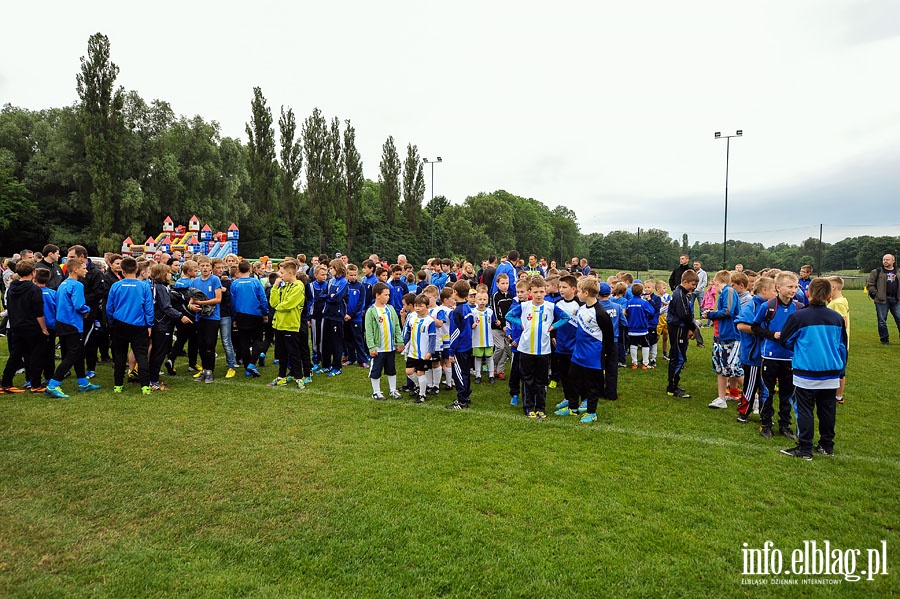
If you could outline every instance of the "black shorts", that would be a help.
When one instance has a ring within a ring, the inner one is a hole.
[[[647,334],[637,335],[633,335],[629,334],[628,338],[630,346],[649,347],[648,336]]]
[[[382,376],[382,370],[386,376],[396,376],[395,351],[389,352],[378,352],[377,355],[370,360],[369,378],[378,379]]]
[[[654,327],[649,331],[647,336],[649,345],[652,346],[658,343],[659,336],[656,328]]]
[[[430,360],[419,359],[407,357],[406,362],[406,369],[412,369],[417,372],[424,372],[430,370],[431,366]]]
[[[443,352],[441,351],[436,351],[432,356],[432,357],[430,361],[432,364],[437,363],[443,360]]]

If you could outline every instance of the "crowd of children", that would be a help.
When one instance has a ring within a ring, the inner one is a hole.
[[[668,361],[668,395],[683,400],[691,397],[680,384],[691,339],[700,339],[694,304],[698,275],[686,268],[671,295],[665,281],[640,280],[623,271],[601,282],[591,269],[556,272],[530,259],[526,267],[512,251],[499,266],[476,273],[473,266],[435,258],[416,273],[407,261],[389,266],[371,258],[357,267],[344,256],[284,259],[268,277],[255,265],[232,254],[223,259],[186,256],[153,262],[108,254],[105,270],[89,260],[82,245],[71,247],[64,277],[27,259],[20,260],[7,291],[9,356],[0,387],[3,395],[28,391],[66,399],[63,382],[74,369],[78,393],[98,390],[92,382],[99,353],[111,349],[114,366],[114,393],[123,393],[126,379],[138,381],[143,395],[168,389],[159,372],[177,375],[177,361],[184,355],[196,381],[213,384],[218,342],[225,353],[225,379],[234,377],[239,364],[248,378],[258,378],[273,343],[278,373],[268,385],[307,388],[313,376],[340,377],[345,367],[356,363],[368,372],[374,400],[397,399],[406,390],[418,404],[445,390],[456,396],[447,409],[466,410],[472,403],[472,383],[506,381],[512,406],[520,406],[528,419],[547,419],[547,389],[560,387],[563,395],[554,412],[560,416],[579,415],[584,423],[596,422],[598,399],[618,400],[618,368],[653,370],[660,355]],[[701,303],[700,314],[713,328],[712,364],[718,393],[708,407],[725,410],[735,400],[739,424],[759,412],[761,436],[774,437],[776,393],[778,434],[799,442],[788,454],[809,459],[814,451],[832,455],[834,403],[842,403],[850,314],[839,277],[810,280],[810,267],[803,267],[800,277],[790,272],[717,272]],[[819,411],[821,440],[812,447],[812,408]],[[398,352],[405,360],[406,383],[399,388],[395,363]],[[24,367],[26,389],[14,386],[13,377]],[[388,377],[388,397],[381,392],[381,376]],[[792,427],[792,412],[797,414],[797,433]]]

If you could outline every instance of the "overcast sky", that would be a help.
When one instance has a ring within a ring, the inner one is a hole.
[[[900,1],[716,1],[570,2],[493,1],[175,2],[130,3],[87,0],[80,2],[17,2],[5,7],[0,49],[0,102],[34,110],[76,103],[75,78],[90,35],[98,31],[110,37],[112,59],[120,68],[119,83],[146,99],[168,100],[177,114],[219,121],[223,135],[244,138],[253,87],[259,85],[277,117],[280,106],[291,106],[301,120],[315,107],[354,124],[367,178],[377,179],[382,143],[391,134],[403,154],[411,141],[425,158],[443,157],[434,172],[434,192],[456,202],[479,192],[501,189],[554,206],[562,204],[576,211],[583,232],[662,227],[675,238],[722,240],[726,142],[713,136],[743,130],[744,136],[731,142],[729,188],[729,237],[766,243],[798,243],[825,225],[826,242],[857,235],[900,235],[900,85],[896,66],[900,57]]]

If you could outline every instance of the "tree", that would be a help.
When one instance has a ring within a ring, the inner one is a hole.
[[[351,256],[358,229],[357,225],[362,206],[362,190],[364,178],[361,157],[356,147],[355,136],[355,129],[350,125],[350,121],[346,119],[343,142],[343,160],[345,171],[344,180],[346,185],[344,214],[347,233],[346,253]]]
[[[124,91],[121,87],[115,89],[115,81],[119,71],[119,67],[110,61],[110,46],[108,38],[98,32],[89,38],[87,57],[81,57],[81,71],[77,76],[77,90],[80,100],[81,124],[85,142],[85,158],[92,185],[91,204],[94,232],[98,240],[99,251],[120,249],[118,240],[124,228],[121,221],[119,183],[123,159],[122,152]]]
[[[319,109],[314,107],[312,114],[304,122],[302,132],[306,169],[306,201],[310,214],[311,228],[318,232],[318,251],[324,251],[326,246],[326,236],[328,232],[323,224],[330,223],[331,211],[328,204],[327,171],[330,152],[328,141],[328,127],[327,122]]]
[[[582,254],[579,249],[580,236],[577,217],[574,211],[560,205],[553,209],[551,215],[553,248],[549,255],[557,258],[558,264],[562,264],[568,257]]]
[[[299,202],[300,196],[297,184],[302,170],[303,160],[303,150],[301,141],[296,139],[296,121],[293,111],[290,107],[286,111],[282,105],[279,121],[281,172],[281,197],[282,213],[292,237],[296,234],[298,226],[298,220],[301,214]]]
[[[408,230],[414,235],[418,235],[425,189],[423,166],[416,145],[408,144],[406,157],[403,168],[403,210],[407,223]]]
[[[245,130],[248,137],[248,169],[250,180],[250,206],[252,210],[249,230],[250,246],[262,252],[275,252],[274,243],[280,220],[274,217],[281,215],[280,204],[277,191],[279,171],[276,156],[272,113],[259,87],[254,87],[251,105],[251,122],[246,124]]]
[[[399,180],[401,168],[401,163],[396,148],[393,137],[389,136],[383,145],[383,150],[379,178],[382,208],[384,218],[388,226],[393,227],[396,223],[396,214],[400,199],[400,185]]]

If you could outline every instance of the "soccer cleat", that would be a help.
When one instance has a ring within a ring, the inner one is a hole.
[[[127,378],[128,382],[137,382],[139,379],[137,369],[132,369],[132,370],[128,372]],[[87,377],[90,378],[92,377]]]
[[[812,461],[813,457],[811,453],[803,452],[798,445],[794,447],[789,449],[784,449],[780,450],[781,454],[791,457],[798,458],[808,461]]]
[[[304,385],[308,385],[312,383],[312,378],[308,376],[302,379]]]
[[[505,372],[500,372],[498,373],[497,374],[497,378],[501,379],[499,380],[504,380],[506,379],[506,375]]]
[[[626,368],[627,366],[628,365],[624,362],[619,362],[618,364],[618,368]]]
[[[631,367],[632,370],[637,370],[638,368],[637,364],[633,363]]]
[[[652,369],[656,367],[657,365],[657,361],[654,359],[653,359],[649,361],[649,367]]]
[[[302,390],[301,391],[306,389],[305,385],[302,380],[296,380],[296,385],[298,390]]]
[[[342,370],[340,369],[336,369],[338,370],[331,369],[327,374],[328,377],[334,377],[338,376],[342,374]]]
[[[113,391],[113,393],[115,393],[119,394],[123,392],[123,386],[114,386]]]
[[[228,368],[226,372],[225,378],[228,379],[233,378],[236,374],[236,372],[234,368]]]
[[[457,400],[447,406],[446,405],[446,409],[451,410],[464,410],[469,408],[468,404],[460,402]]]
[[[167,372],[169,376],[175,376],[177,373],[172,359],[167,359],[164,364]]]
[[[437,387],[428,387],[426,390],[426,394],[429,395],[438,395],[439,393],[439,388]]]
[[[573,416],[578,415],[578,410],[572,410],[567,406],[557,410],[553,414],[560,416]]]
[[[372,399],[378,401],[386,401],[386,397],[381,393],[373,393],[372,395]]]
[[[288,375],[285,379],[288,383],[290,383],[294,381],[294,379],[292,376]]]
[[[98,390],[102,387],[95,384],[89,383],[86,385],[78,385],[78,392],[88,392]]]
[[[537,417],[536,412],[532,411],[530,411],[525,415],[530,419],[536,419]]]
[[[4,387],[3,390],[6,393],[12,394],[25,393],[25,391],[14,386],[10,386],[12,387]]]
[[[580,422],[585,423],[589,423],[597,421],[597,417],[596,413],[585,413],[580,420]]]
[[[85,377],[89,379],[91,379],[95,377],[96,376],[96,372],[92,370],[85,372]]]
[[[274,387],[280,386],[284,386],[288,383],[287,382],[286,378],[282,377],[277,377],[277,378],[268,383],[267,382],[267,386]]]
[[[419,404],[425,403],[426,399],[426,395],[419,395],[414,401],[414,403]]]
[[[279,361],[277,358],[273,360],[273,364],[275,365],[279,365]]]
[[[159,391],[169,391],[169,389],[165,384],[165,383],[161,381],[162,382],[156,383],[151,383],[150,387],[152,391],[156,392]]]
[[[672,390],[667,391],[667,395],[674,397],[684,399],[688,399],[692,396],[683,389],[677,387],[674,391]]]
[[[397,400],[402,399],[402,396],[400,392],[396,390],[392,390],[389,394],[389,398]]]
[[[196,364],[188,366],[188,371],[194,373],[198,373],[202,372],[202,370],[200,366]]]
[[[648,364],[642,364],[641,370],[648,370],[650,369]]]
[[[481,384],[482,380],[482,378],[481,376],[477,376],[474,378],[474,382],[477,384]]]
[[[517,395],[513,395],[511,396],[510,405],[513,406],[517,406],[519,402],[519,396]]]
[[[323,372],[323,370],[319,364],[313,364],[313,366],[311,370],[312,374],[317,374],[321,372]]]
[[[746,414],[742,414],[738,413],[736,421],[739,423],[743,424],[747,424],[749,421],[749,416]]]
[[[772,425],[765,426],[765,425],[761,427],[760,432],[760,436],[764,438],[773,438]]]
[[[491,385],[495,384],[495,377],[491,376],[490,378],[489,376],[489,384]]]
[[[203,376],[204,372],[203,370],[198,370],[193,376],[194,379],[199,379]]]
[[[151,387],[149,386],[142,386],[141,391],[142,395],[151,395],[152,391]]]
[[[567,401],[569,400],[564,399],[556,405],[556,408],[559,409],[567,407],[569,402]]]
[[[708,406],[709,408],[714,409],[727,409],[727,401],[722,398],[718,397],[712,401]]]
[[[245,376],[251,376],[257,378],[261,376],[260,372],[255,365],[250,364],[245,367]]]
[[[823,447],[819,444],[818,444],[813,448],[815,452],[821,454],[825,456],[832,457],[834,456],[833,450],[828,450]]]
[[[208,370],[203,378],[203,382],[207,384],[210,384],[214,382],[213,372],[212,370]]]
[[[549,386],[550,389],[554,389],[557,387],[557,383],[555,380],[551,380],[548,386]]]
[[[59,387],[53,387],[51,388],[47,388],[44,393],[48,396],[53,398],[64,399],[70,396],[64,393]]]
[[[265,367],[266,363],[266,355],[265,353],[261,353],[259,354],[258,365],[261,367]]]
[[[43,393],[45,392],[47,387],[46,386],[43,386],[39,387],[33,387],[29,389],[31,393]]]
[[[536,419],[539,420],[546,420],[546,415],[545,413],[541,411],[538,411],[534,414],[536,414]]]
[[[583,400],[580,404],[578,409],[576,410],[580,413],[586,413],[587,411],[587,400]]]
[[[781,435],[789,439],[793,440],[797,440],[796,434],[789,428],[785,427],[781,427],[779,433]]]

